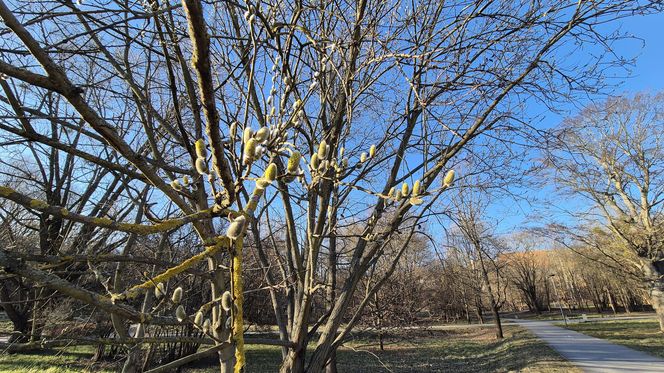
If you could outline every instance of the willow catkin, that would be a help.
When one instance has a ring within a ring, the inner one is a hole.
[[[407,196],[409,193],[409,186],[405,181],[402,185],[401,192],[402,196]]]
[[[177,287],[174,291],[171,298],[172,302],[176,304],[180,303],[181,299],[182,299],[183,291],[182,287]]]
[[[202,330],[204,334],[208,334],[210,331],[210,327],[211,323],[209,319],[207,318],[206,318],[202,326]]]
[[[419,195],[420,193],[421,186],[421,182],[420,180],[416,180],[413,186],[412,191],[412,196],[415,197]]]
[[[245,144],[252,138],[253,134],[253,132],[251,128],[247,126],[247,127],[244,128],[242,142]]]
[[[319,145],[317,153],[319,159],[325,159],[327,156],[328,151],[329,147],[326,142],[324,139]]]
[[[360,163],[364,163],[367,159],[367,154],[366,152],[362,152],[360,156]]]
[[[200,311],[198,311],[195,316],[194,320],[194,324],[197,326],[201,327],[202,326],[203,318],[203,313]]]
[[[208,174],[209,172],[208,166],[205,158],[200,157],[196,159],[195,165],[196,169],[199,174],[204,176]]]
[[[373,158],[375,155],[376,151],[376,147],[375,145],[371,145],[371,146],[369,150],[369,158]]]
[[[196,154],[198,158],[205,158],[207,157],[207,153],[205,141],[202,139],[198,139],[195,143],[195,148]]]
[[[253,138],[249,138],[245,143],[244,148],[243,161],[245,165],[248,165],[253,162],[256,151],[256,148],[258,144],[256,140]]]
[[[288,173],[289,173],[293,174],[297,172],[301,158],[301,153],[297,151],[294,151],[291,155],[288,161],[287,168]]]
[[[240,215],[233,220],[230,224],[227,230],[226,235],[229,239],[235,240],[235,239],[239,238],[243,231],[246,223],[246,218],[244,215]]]
[[[227,312],[230,311],[233,303],[232,294],[228,291],[227,291],[222,294],[221,303],[222,308]]]
[[[175,179],[170,182],[170,186],[175,190],[177,191],[181,191],[182,190],[182,186],[179,180],[177,179]]]
[[[159,299],[160,298],[166,294],[165,290],[165,286],[163,282],[162,284],[161,282],[157,284],[154,289],[154,294],[157,299]]]
[[[270,164],[266,169],[264,173],[263,179],[270,183],[274,181],[276,179],[277,173],[277,167],[275,163],[270,163]]]
[[[178,321],[178,322],[182,323],[186,318],[187,316],[184,308],[183,305],[179,305],[176,310],[175,314]]]
[[[183,180],[183,186],[187,187],[188,186],[189,186],[191,182],[191,178],[190,180],[189,176],[185,175],[182,180]]]
[[[318,155],[319,154],[313,154],[310,161],[310,166],[312,170],[316,170],[318,169],[320,165],[320,161]]]
[[[265,127],[262,127],[255,133],[254,137],[257,141],[262,143],[268,139],[270,133],[269,128]]]
[[[446,188],[447,187],[451,186],[454,181],[455,177],[455,171],[453,170],[449,170],[445,175],[443,180],[443,184]]]
[[[236,141],[237,131],[238,122],[234,120],[230,126],[229,132],[230,134],[230,139],[233,144]]]
[[[393,187],[392,186],[388,192],[387,196],[391,198],[393,197],[395,192],[395,188]]]

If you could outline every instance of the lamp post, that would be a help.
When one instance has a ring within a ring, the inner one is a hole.
[[[552,278],[551,282],[553,283],[554,290],[556,294],[556,298],[558,298],[558,300],[560,311],[564,321],[566,327],[568,325],[567,322],[562,306],[559,294],[558,293],[556,285],[554,280]],[[548,276],[551,278],[555,276],[555,274],[552,274]]]

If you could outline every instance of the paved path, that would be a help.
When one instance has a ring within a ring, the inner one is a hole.
[[[664,360],[630,348],[614,344],[605,340],[588,336],[584,334],[558,327],[549,322],[543,321],[533,321],[510,319],[511,321],[528,329],[553,348],[566,359],[585,372],[592,373],[633,372],[664,372]]]

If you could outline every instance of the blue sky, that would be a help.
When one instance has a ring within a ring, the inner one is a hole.
[[[621,31],[632,35],[639,39],[624,40],[615,45],[617,51],[626,58],[636,58],[635,65],[631,67],[631,75],[618,80],[612,90],[604,93],[609,94],[630,94],[641,91],[657,92],[664,89],[664,39],[662,31],[664,27],[664,13],[654,15],[629,17],[619,22]],[[539,226],[553,220],[564,220],[568,215],[564,209],[575,210],[581,208],[585,208],[583,200],[572,200],[555,195],[553,187],[540,190],[527,189],[520,191],[541,202],[532,205],[523,201],[517,201],[510,199],[495,202],[489,211],[490,219],[498,223],[498,231],[506,233],[528,227]],[[534,115],[544,115],[540,127],[551,127],[557,125],[564,116],[548,112],[544,108],[532,107]],[[579,101],[574,104],[570,104],[563,108],[563,114],[575,115],[578,107],[584,106],[587,102]]]

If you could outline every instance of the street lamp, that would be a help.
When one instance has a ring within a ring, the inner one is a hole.
[[[563,318],[566,327],[568,325],[567,322],[562,306],[561,301],[561,299],[558,293],[555,281],[554,282],[552,278],[551,282],[553,283],[554,290],[558,299],[559,306],[561,314]],[[555,276],[555,274],[552,274],[548,276],[551,278]]]

